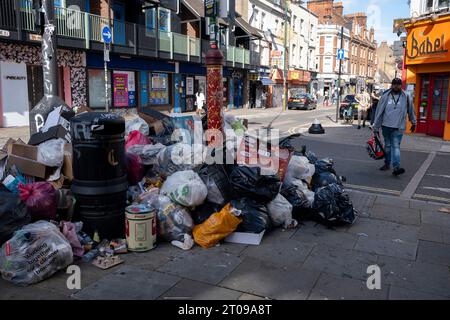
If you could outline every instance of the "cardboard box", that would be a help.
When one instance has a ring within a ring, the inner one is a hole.
[[[32,135],[28,143],[29,145],[36,146],[46,141],[53,139],[62,138],[66,140],[67,142],[71,142],[70,132],[66,128],[61,125],[57,125],[57,126],[51,128],[46,132],[39,132]]]
[[[265,229],[264,231],[258,234],[256,233],[236,232],[235,232],[231,234],[227,237],[225,238],[225,242],[235,243],[239,244],[256,245],[260,245],[260,244],[265,233]]]
[[[17,168],[23,174],[39,178],[45,179],[55,172],[55,168],[51,168],[46,166],[42,164],[37,161],[37,153],[38,149],[37,147],[23,144],[18,144],[16,143],[12,145],[11,152],[8,157],[6,169],[9,169],[15,165]]]
[[[142,118],[149,126],[149,135],[151,136],[158,135],[164,132],[164,126],[162,121],[152,117],[144,113],[139,112],[138,114],[140,118]]]
[[[62,169],[62,174],[65,176],[66,180],[71,181],[73,180],[73,176],[72,159],[72,145],[70,144],[66,144],[64,148],[64,159]]]

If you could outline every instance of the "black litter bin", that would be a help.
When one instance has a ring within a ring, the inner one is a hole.
[[[125,218],[126,196],[128,186],[126,173],[125,158],[125,118],[113,113],[97,112],[86,112],[71,119],[71,129],[73,152],[73,178],[72,191],[76,200],[76,217],[83,221],[83,230],[91,236],[97,231],[101,239],[123,238],[125,231]]]

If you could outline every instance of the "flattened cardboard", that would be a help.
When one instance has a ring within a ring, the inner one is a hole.
[[[60,125],[48,129],[50,130],[46,131],[48,132],[39,132],[32,135],[28,143],[30,145],[36,146],[46,141],[53,139],[61,138],[65,139],[70,142],[70,132]]]
[[[227,237],[225,238],[225,242],[235,243],[239,244],[256,245],[260,245],[260,244],[265,233],[265,229],[264,231],[258,234],[256,233],[236,232],[235,232],[231,234]]]

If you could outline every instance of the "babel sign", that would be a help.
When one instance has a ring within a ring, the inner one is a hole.
[[[450,62],[450,36],[448,32],[450,28],[450,21],[432,23],[431,20],[429,23],[418,27],[410,26],[408,29],[406,64],[410,65],[414,64],[431,63],[435,63]]]

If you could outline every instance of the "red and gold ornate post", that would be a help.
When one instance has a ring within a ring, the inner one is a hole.
[[[214,129],[222,131],[223,127],[223,121],[221,112],[223,103],[223,92],[222,88],[223,84],[222,80],[223,74],[223,65],[222,65],[224,57],[221,51],[217,47],[216,45],[212,45],[208,51],[206,56],[207,74],[207,82],[208,86],[207,93],[208,129]]]

